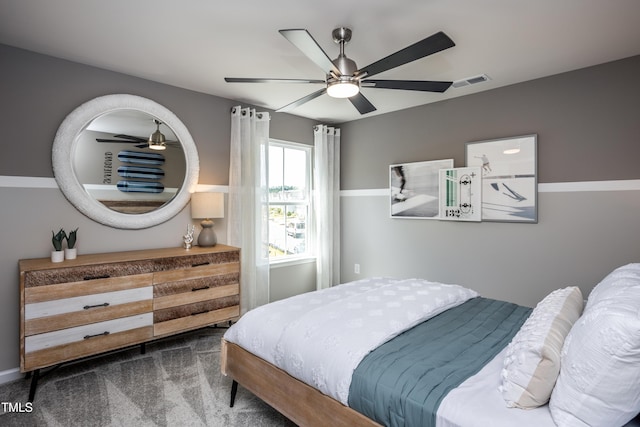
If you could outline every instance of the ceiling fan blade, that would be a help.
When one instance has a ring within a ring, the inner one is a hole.
[[[113,138],[119,138],[126,139],[137,142],[145,142],[149,139],[148,138],[144,138],[132,136],[124,134],[118,134],[113,136],[115,137]],[[127,141],[122,141],[125,142]]]
[[[326,88],[317,91],[295,101],[275,111],[278,112],[287,112],[292,110],[297,107],[318,97],[326,93]]]
[[[451,86],[453,82],[437,81],[424,81],[402,80],[364,80],[360,83],[362,87],[409,90],[414,91],[440,92],[441,93],[446,91]]]
[[[98,142],[105,143],[125,143],[123,144],[130,143],[135,143],[139,141],[126,140],[114,139],[110,139],[96,138],[97,143]]]
[[[439,32],[403,49],[365,67],[356,71],[356,75],[366,77],[374,75],[405,64],[455,46],[455,43],[443,32]]]
[[[278,31],[293,44],[326,73],[332,71],[338,76],[342,75],[340,71],[324,51],[306,29],[288,29]]]
[[[236,83],[323,83],[327,82],[324,80],[300,79],[285,79],[263,78],[235,78],[225,77],[225,82]]]
[[[357,110],[362,114],[366,114],[376,110],[375,106],[360,92],[359,93],[349,98],[348,98]]]

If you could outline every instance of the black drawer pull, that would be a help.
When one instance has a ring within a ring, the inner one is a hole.
[[[91,305],[86,305],[82,308],[85,310],[88,310],[92,308],[105,307],[107,307],[111,304],[104,302],[106,303],[101,304]]]
[[[109,331],[105,331],[105,332],[93,335],[85,335],[84,338],[85,340],[90,339],[95,337],[106,336],[110,334],[110,332]]]
[[[90,280],[105,279],[110,277],[110,275],[101,275],[97,276],[86,276],[82,279],[86,280]]]
[[[192,267],[196,267],[201,266],[208,265],[211,263],[209,262],[204,262],[200,263],[192,264]]]
[[[192,291],[197,291],[209,289],[209,286],[206,285],[201,287],[196,288],[192,288]]]
[[[204,311],[196,312],[195,312],[191,314],[193,316],[207,313],[210,311],[208,310],[202,310]]]

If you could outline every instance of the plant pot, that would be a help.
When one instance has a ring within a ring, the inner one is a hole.
[[[77,255],[77,248],[65,248],[64,253],[64,258],[68,260],[76,259]]]
[[[55,263],[64,261],[65,257],[65,254],[63,250],[58,251],[55,250],[51,252],[51,262]]]

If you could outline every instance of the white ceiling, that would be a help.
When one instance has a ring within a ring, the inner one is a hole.
[[[296,109],[290,113],[326,122],[342,122],[407,108],[594,65],[640,54],[640,0],[329,0],[316,1],[290,0],[241,0],[224,2],[211,0],[0,0],[0,43],[271,109],[277,109],[322,87],[318,85],[225,83],[224,77],[242,77],[324,79],[324,72],[278,33],[279,29],[306,28],[332,59],[338,55],[338,46],[332,42],[331,30],[345,25],[353,30],[353,39],[346,47],[346,55],[362,67],[439,31],[443,31],[457,43],[455,47],[377,75],[379,79],[436,80],[453,81],[487,73],[491,81],[463,88],[451,88],[443,94],[364,88],[362,93],[377,107],[377,111],[362,117],[347,100],[322,96]]]

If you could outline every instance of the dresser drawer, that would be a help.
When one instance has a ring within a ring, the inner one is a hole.
[[[229,262],[231,263],[213,264],[207,263],[201,264],[195,263],[181,269],[174,269],[155,273],[153,279],[154,285],[170,282],[189,280],[205,279],[205,278],[236,273],[239,271],[239,263],[235,262]]]
[[[235,284],[239,284],[240,280],[240,274],[236,269],[236,272],[217,275],[202,274],[199,272],[190,271],[190,276],[180,278],[175,281],[169,281],[161,282],[157,280],[154,286],[154,298],[158,298],[183,293],[197,292],[226,285]]]
[[[204,313],[232,306],[239,305],[239,295],[236,294],[211,300],[176,306],[159,310],[154,310],[154,323],[158,323],[184,317],[192,317]]]
[[[153,317],[152,313],[145,313],[140,315],[132,316],[100,322],[31,336],[25,338],[25,353],[46,349],[75,342],[83,342],[99,341],[99,337],[145,326],[153,325]]]
[[[154,284],[154,309],[159,309],[222,297],[239,293],[239,272],[214,276],[208,275],[203,275],[201,271],[189,271],[190,275],[184,274],[182,280]]]
[[[165,257],[154,260],[154,271],[158,272],[162,271],[183,270],[193,268],[206,267],[206,266],[222,264],[239,264],[240,260],[240,254],[238,250],[227,250],[217,251],[216,248],[223,249],[222,245],[211,248],[214,252],[204,253],[197,253],[192,250],[185,255],[177,257]],[[198,250],[206,249],[208,248],[195,248]]]
[[[78,281],[72,281],[44,286],[37,286],[29,287],[24,289],[24,303],[27,304],[68,298],[96,294],[151,286],[153,282],[153,273],[149,273],[123,277],[96,278]]]
[[[25,336],[48,332],[113,319],[151,312],[153,308],[153,289],[150,285],[145,287],[67,298],[26,304],[24,308]]]
[[[152,273],[155,267],[153,262],[149,260],[139,260],[141,261],[100,264],[85,266],[64,267],[30,271],[25,271],[23,280],[25,289],[35,287],[53,285],[62,283],[81,282],[95,282],[106,279],[117,279],[126,276],[134,277],[146,273]]]
[[[154,323],[154,336],[159,337],[190,330],[217,323],[239,318],[240,312],[239,304],[227,307],[216,310],[203,312],[190,315],[183,317],[179,317],[160,322]]]
[[[74,359],[81,357],[147,341],[153,338],[153,316],[151,312],[139,315],[121,318],[26,337],[24,343],[25,370],[30,370]]]
[[[151,286],[141,288],[94,294],[27,304],[25,306],[25,320],[68,313],[79,312],[112,306],[142,300],[151,300],[153,296],[153,291]]]

